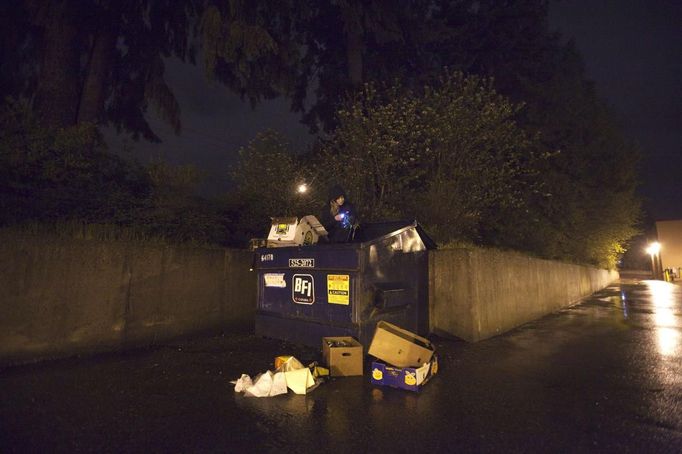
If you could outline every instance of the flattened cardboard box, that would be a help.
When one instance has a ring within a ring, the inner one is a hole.
[[[339,337],[323,337],[322,346],[323,358],[329,369],[331,376],[350,376],[363,375],[363,346],[358,341],[351,337],[345,336]],[[328,342],[345,342],[350,346],[330,346]]]
[[[430,362],[435,350],[430,341],[411,332],[384,321],[380,321],[377,325],[375,333],[368,352],[371,355],[390,365],[398,367],[413,367],[418,368]]]
[[[429,362],[417,368],[413,367],[395,367],[387,365],[381,361],[377,360],[371,363],[371,383],[376,385],[393,387],[418,392],[430,379],[430,378],[438,372],[438,360],[435,354]]]

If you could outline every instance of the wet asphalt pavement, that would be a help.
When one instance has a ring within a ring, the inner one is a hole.
[[[229,382],[244,373],[255,375],[272,367],[273,356],[292,353],[304,362],[321,359],[318,351],[242,334],[195,339],[127,353],[68,359],[0,370],[0,452],[420,452],[682,452],[682,286],[656,281],[623,280],[574,306],[496,338],[475,344],[434,338],[440,358],[440,373],[418,393],[371,386],[369,376],[332,379],[306,396],[289,394],[272,398],[248,398],[234,392]]]

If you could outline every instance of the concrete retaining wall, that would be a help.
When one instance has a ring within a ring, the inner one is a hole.
[[[21,362],[87,352],[108,351],[147,345],[185,335],[236,328],[252,329],[256,302],[256,274],[249,272],[252,256],[251,251],[183,246],[157,246],[123,242],[24,236],[0,232],[0,364]],[[436,250],[430,256],[430,326],[432,332],[456,336],[469,341],[486,339],[572,304],[618,278],[615,272],[531,258],[520,254],[478,249]]]
[[[430,320],[431,332],[455,336],[471,342],[477,341],[494,336],[578,302],[579,299],[605,287],[620,277],[617,272],[564,263],[533,258],[521,254],[481,249],[437,250],[430,255]]]
[[[97,351],[106,351],[145,345],[187,334],[242,326],[253,327],[256,275],[249,271],[252,254],[248,251],[175,246],[153,246],[127,243],[26,236],[2,233],[0,237],[0,364]]]

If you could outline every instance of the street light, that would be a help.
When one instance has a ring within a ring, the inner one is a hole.
[[[651,256],[653,279],[662,279],[662,272],[660,262],[660,255],[661,245],[657,242],[653,242],[647,247],[646,252]]]
[[[308,190],[308,186],[304,183],[297,185],[297,191],[299,194],[303,194],[307,192]]]
[[[657,255],[660,251],[661,247],[660,243],[656,242],[654,242],[650,244],[646,250],[650,255]]]

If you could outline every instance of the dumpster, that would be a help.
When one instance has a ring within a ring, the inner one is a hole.
[[[384,320],[422,335],[428,334],[429,327],[428,268],[428,249],[435,249],[435,244],[416,221],[401,221],[366,224],[359,227],[352,242],[337,244],[323,244],[289,247],[262,247],[255,250],[254,267],[258,274],[257,303],[255,330],[257,335],[279,339],[319,348],[322,337],[341,336],[353,336],[366,346],[370,344],[377,322]]]

